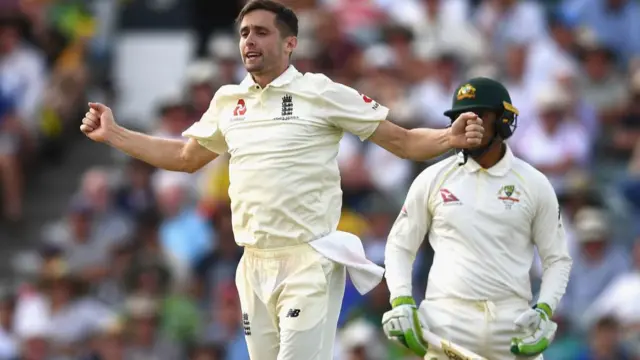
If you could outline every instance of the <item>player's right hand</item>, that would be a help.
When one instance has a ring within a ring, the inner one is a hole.
[[[398,342],[420,357],[424,357],[428,349],[428,344],[423,340],[422,331],[422,327],[427,328],[426,324],[421,318],[413,298],[409,297],[400,297],[392,300],[392,309],[384,314],[382,320],[383,330],[388,339]]]
[[[455,149],[464,149],[476,147],[481,145],[484,134],[483,120],[472,112],[466,112],[459,115],[456,120],[452,123],[449,141],[450,146]]]
[[[117,126],[111,109],[108,107],[100,103],[89,103],[89,109],[82,121],[80,129],[84,134],[92,140],[99,142],[108,142],[109,137]]]

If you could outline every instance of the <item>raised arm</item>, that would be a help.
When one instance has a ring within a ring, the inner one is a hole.
[[[159,138],[136,132],[118,126],[107,142],[111,146],[120,150],[155,167],[173,171],[192,173],[197,171],[213,160],[217,158],[217,154],[200,145],[196,139],[190,139],[186,142],[180,140]]]
[[[357,136],[362,140],[368,139],[401,158],[421,161],[434,158],[454,148],[469,148],[481,144],[483,133],[482,120],[473,113],[464,113],[454,122],[450,128],[442,129],[432,129],[424,128],[407,130],[387,120],[389,109],[383,106],[366,96],[347,86],[329,81],[321,95],[328,120],[336,126]]]
[[[190,172],[195,172],[217,157],[216,153],[199,144],[197,140],[191,139],[187,142],[178,140],[158,138],[123,128],[116,123],[111,109],[103,104],[95,103],[89,103],[90,109],[85,115],[80,128],[85,135],[95,141],[105,143],[155,167],[173,171]]]

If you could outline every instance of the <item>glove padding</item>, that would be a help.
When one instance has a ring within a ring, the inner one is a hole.
[[[513,338],[511,342],[511,351],[514,355],[521,356],[535,356],[539,355],[548,348],[555,336],[557,329],[557,324],[550,320],[551,316],[551,309],[545,304],[540,304],[535,307],[524,312],[514,321],[516,331],[522,332],[527,335],[521,338]]]
[[[396,341],[420,357],[424,357],[428,349],[428,344],[423,340],[422,333],[422,327],[426,327],[425,322],[421,319],[414,301],[411,297],[400,297],[393,300],[392,305],[392,309],[384,314],[382,320],[383,330],[388,339]]]

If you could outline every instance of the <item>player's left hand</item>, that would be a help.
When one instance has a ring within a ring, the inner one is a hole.
[[[536,356],[545,351],[554,339],[557,329],[557,324],[550,320],[551,316],[551,309],[545,304],[540,304],[534,308],[526,310],[514,321],[516,331],[523,332],[525,336],[518,338],[513,338],[511,344],[511,351],[514,355],[521,356]]]
[[[455,149],[464,149],[476,147],[481,144],[484,133],[483,121],[479,116],[471,112],[467,112],[461,114],[452,124],[449,139],[450,146]]]

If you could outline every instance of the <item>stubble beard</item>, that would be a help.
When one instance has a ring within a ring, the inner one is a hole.
[[[247,72],[253,75],[259,75],[261,74],[265,71],[266,67],[265,62],[263,57],[258,63],[248,63],[245,59],[244,65]]]

